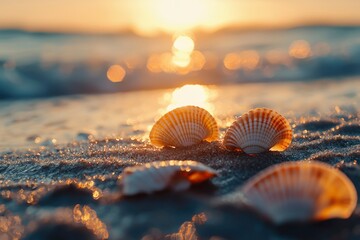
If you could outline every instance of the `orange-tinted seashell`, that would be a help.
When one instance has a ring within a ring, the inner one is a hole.
[[[233,123],[229,128],[224,136],[223,145],[229,150],[237,150],[242,151],[248,154],[255,154],[267,151],[283,151],[288,148],[292,140],[292,131],[289,122],[281,115],[273,110],[264,108],[256,108],[244,114],[235,121]]]
[[[357,203],[357,193],[353,184],[345,174],[329,165],[321,162],[288,162],[270,167],[261,172],[247,182],[241,189],[241,198],[243,202],[274,222],[278,224],[289,222],[300,222],[325,220],[335,218],[349,218],[356,207]]]
[[[219,131],[216,121],[210,113],[204,109],[194,106],[186,106],[184,107],[177,108],[167,113],[158,120],[154,125],[150,133],[150,140],[153,145],[160,147],[166,146],[177,147],[185,147],[197,144],[204,140],[211,142],[218,139]]]
[[[205,181],[217,175],[217,172],[213,169],[201,163],[190,160],[178,161],[180,160],[170,160],[166,161],[160,161],[148,163],[143,165],[125,168],[121,176],[121,181],[122,193],[127,196],[143,193],[151,194],[150,193],[167,189],[178,190],[184,190],[190,187],[190,185]]]

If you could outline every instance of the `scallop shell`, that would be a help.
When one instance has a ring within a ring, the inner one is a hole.
[[[154,125],[150,133],[150,140],[153,145],[160,147],[164,146],[183,147],[194,145],[199,143],[204,140],[209,141],[217,140],[219,132],[216,121],[210,113],[204,109],[194,106],[186,106],[184,107],[177,108],[167,113],[158,120]]]
[[[293,222],[316,221],[334,218],[348,218],[357,206],[357,193],[353,184],[345,174],[327,164],[319,162],[288,162],[270,167],[249,180],[241,189],[241,197],[245,204],[253,208],[266,217],[271,219],[274,223],[281,224],[287,222]]]
[[[227,131],[224,137],[223,144],[228,150],[238,150],[243,151],[248,154],[256,154],[270,150],[273,151],[284,151],[291,144],[292,138],[292,131],[289,122],[282,116],[274,110],[263,108],[257,108],[252,110],[251,110],[240,117],[235,121],[233,123]]]
[[[189,160],[180,161],[176,160],[170,160],[166,161],[160,161],[148,163],[138,166],[126,167],[121,175],[121,181],[122,193],[126,196],[135,195],[141,193],[145,193],[150,194],[150,193],[167,189],[180,190],[184,190],[190,187],[190,185],[205,181],[217,175],[217,172],[213,169],[201,163],[195,161]]]

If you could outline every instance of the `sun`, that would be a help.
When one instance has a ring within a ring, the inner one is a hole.
[[[208,5],[205,0],[157,0],[154,4],[155,12],[158,18],[158,20],[166,31],[170,31],[174,32],[179,31],[186,31],[190,30],[195,27],[202,25],[206,20],[208,16]]]

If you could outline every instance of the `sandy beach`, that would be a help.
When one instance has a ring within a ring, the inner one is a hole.
[[[352,181],[360,193],[360,168],[358,163],[360,156],[360,82],[358,78],[338,79],[327,79],[310,82],[276,83],[262,83],[215,86],[190,85],[182,88],[97,95],[79,95],[39,99],[0,102],[0,192],[0,217],[1,239],[143,239],[209,239],[213,240],[252,239],[360,239],[360,208],[356,209],[351,218],[344,220],[335,219],[317,223],[293,224],[282,226],[274,226],[252,211],[242,207],[235,202],[225,204],[222,200],[236,191],[248,179],[267,167],[286,161],[320,161],[330,164],[344,172]],[[184,192],[164,192],[127,198],[121,196],[118,183],[120,174],[125,167],[155,161],[171,159],[182,160],[189,159],[201,162],[219,171],[219,176],[206,183],[195,186]],[[289,120],[294,133],[293,141],[289,149],[283,152],[269,152],[253,156],[225,150],[221,143],[224,133],[236,117],[255,107],[265,107],[275,109]],[[198,145],[182,149],[156,148],[150,144],[148,136],[151,127],[158,118],[171,109],[183,105],[198,105],[210,111],[216,119],[220,128],[220,140],[212,143],[204,142]],[[196,100],[187,98],[190,90],[197,96]]]

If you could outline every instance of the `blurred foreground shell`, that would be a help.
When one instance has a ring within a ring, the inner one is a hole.
[[[235,121],[233,123],[227,131],[224,137],[223,144],[228,150],[238,150],[243,151],[248,154],[256,154],[270,150],[273,151],[284,151],[291,144],[292,138],[292,131],[289,122],[282,116],[278,113],[270,109],[262,108],[258,108],[251,110],[240,117]]]
[[[334,218],[349,218],[356,206],[357,202],[357,193],[353,184],[345,174],[327,164],[316,162],[288,162],[270,167],[261,172],[246,183],[241,190],[241,197],[245,204],[249,206],[274,222],[280,224],[287,222],[293,222],[316,221]]]
[[[150,140],[153,145],[160,147],[166,146],[179,147],[184,147],[197,144],[204,140],[211,142],[218,139],[219,130],[215,119],[209,112],[199,107],[193,106],[186,106],[184,107],[177,108],[167,113],[158,120],[154,125],[150,133]]]
[[[167,161],[162,161],[147,163],[143,165],[125,168],[121,176],[121,180],[120,184],[122,188],[122,193],[127,196],[134,195],[141,193],[145,193],[149,194],[153,192],[167,189],[171,189],[177,191],[184,190],[190,187],[190,185],[205,181],[217,175],[215,170],[201,163],[195,161],[189,160],[180,161],[176,160],[171,160]]]

